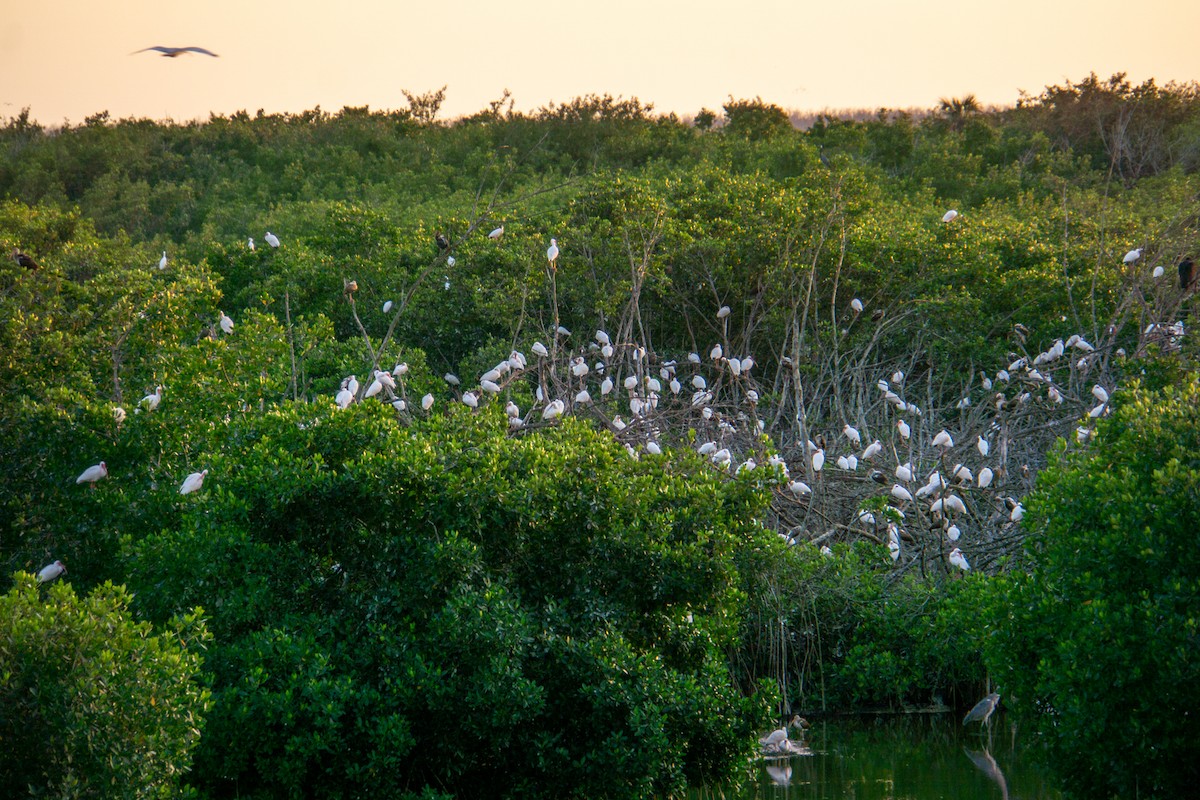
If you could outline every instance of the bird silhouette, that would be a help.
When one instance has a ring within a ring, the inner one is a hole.
[[[152,51],[160,52],[163,57],[174,58],[187,53],[197,53],[207,55],[213,57],[219,57],[218,54],[212,52],[204,48],[194,46],[182,47],[172,47],[159,45],[145,48],[130,54],[138,54],[143,52]]]

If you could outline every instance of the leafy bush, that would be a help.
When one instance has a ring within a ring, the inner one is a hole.
[[[199,737],[210,694],[199,682],[201,659],[197,651],[209,637],[197,611],[175,621],[169,629],[153,634],[150,624],[133,620],[128,610],[130,597],[124,589],[107,583],[81,599],[64,581],[43,590],[33,576],[17,572],[14,588],[0,598],[0,742],[0,793],[10,797],[45,794],[61,797],[177,798]]]

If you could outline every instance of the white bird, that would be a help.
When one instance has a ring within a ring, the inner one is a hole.
[[[1101,386],[1098,384],[1093,386],[1091,392],[1096,399],[1103,403],[1109,402],[1109,393]]]
[[[662,451],[661,447],[654,441],[650,441],[644,446],[647,452],[653,455],[661,455]]]
[[[194,492],[198,490],[202,487],[204,479],[208,473],[207,469],[202,471],[189,474],[179,489],[180,495],[186,495]]]
[[[456,260],[454,256],[448,256],[446,261],[447,267],[454,267],[456,264]]]
[[[974,480],[974,476],[971,471],[967,466],[958,463],[953,471],[953,477],[961,482],[970,482]]]
[[[346,408],[354,401],[354,394],[344,387],[338,391],[335,397],[335,402],[339,408],[344,410]]]
[[[902,419],[897,421],[897,428],[901,437],[906,440],[910,438],[911,431],[910,426]]]
[[[102,461],[97,464],[89,467],[82,472],[78,477],[76,481],[77,484],[89,483],[93,485],[101,479],[109,475],[106,462]]]
[[[812,490],[804,481],[794,481],[789,484],[789,489],[795,496],[802,496],[811,494]]]
[[[673,394],[677,395],[681,392],[682,387],[681,383],[676,379],[672,378],[670,382],[669,387]]]
[[[276,236],[269,231],[267,231],[265,237],[264,237],[268,244],[273,248],[278,248],[280,245],[280,241],[277,236]]]
[[[958,210],[951,209],[946,212],[941,220],[945,223],[948,223],[956,219],[959,214]]]
[[[688,362],[699,365],[701,361],[699,354],[693,352],[688,354]]]
[[[344,387],[350,392],[352,396],[357,396],[360,385],[355,375],[351,375],[345,382]]]
[[[37,577],[39,584],[48,582],[57,578],[66,572],[65,566],[59,559],[44,567],[38,572]]]
[[[1163,277],[1164,273],[1164,268],[1161,266],[1156,266],[1153,272],[1153,278],[1158,279]]]
[[[977,478],[977,485],[981,488],[988,488],[992,483],[994,475],[992,470],[988,467],[985,467],[981,469]]]
[[[1135,262],[1142,256],[1142,248],[1136,248],[1127,252],[1123,258],[1123,263],[1127,265]]]
[[[432,394],[427,394],[423,396],[421,404],[423,410],[427,411],[431,408],[434,403],[434,398]]]
[[[1010,514],[1010,520],[1014,522],[1019,522],[1023,519],[1024,513],[1024,507],[1019,503],[1017,503],[1012,510]]]
[[[554,268],[556,260],[559,255],[559,249],[556,243],[556,239],[552,238],[550,241],[550,246],[546,252],[546,256],[552,268]]]
[[[985,457],[989,454],[990,448],[989,442],[982,435],[978,437],[977,444],[977,448],[980,454]]]
[[[234,327],[234,323],[232,319],[226,315],[223,311],[219,311],[218,325],[225,334],[231,334]]]
[[[516,417],[520,415],[520,410],[516,403],[510,400],[506,403],[505,410],[507,417]]]
[[[722,346],[719,343],[712,348],[710,352],[710,358],[714,361],[718,361],[722,358],[723,352]]]
[[[479,404],[478,397],[473,392],[467,391],[462,397],[462,402],[469,407],[473,409],[477,408]]]
[[[481,380],[481,387],[483,390],[493,394],[499,393],[501,391],[501,387],[496,382],[489,380]]]
[[[113,408],[113,416],[115,421],[118,426],[124,422],[127,416],[127,414],[124,408],[118,406]]]
[[[944,504],[947,509],[960,513],[966,513],[966,507],[962,500],[957,495],[947,495],[944,499]]]
[[[838,456],[836,462],[839,468],[847,471],[851,470],[850,462],[846,456]]]
[[[897,499],[909,502],[913,502],[913,496],[906,488],[898,484],[894,484],[890,491],[890,494]]]
[[[875,440],[865,448],[862,454],[862,460],[869,460],[875,457],[882,449],[882,445],[879,440]]]
[[[561,336],[570,336],[570,330],[560,324],[556,329],[556,335]]]
[[[492,230],[488,235],[488,238],[493,241],[497,241],[503,236],[504,232],[504,226],[502,225]]]
[[[694,388],[701,390],[706,389],[706,382],[703,376],[699,375],[695,375],[692,380],[692,384]]]
[[[633,390],[638,385],[638,380],[636,376],[632,375],[626,377],[623,383],[625,390]]]
[[[899,385],[903,384],[905,377],[905,372],[898,370],[892,374],[892,382]]]
[[[895,470],[895,474],[898,479],[907,483],[913,480],[914,475],[910,464],[905,464],[903,465],[898,465]]]
[[[143,397],[139,404],[140,405],[145,405],[148,411],[153,411],[157,409],[161,401],[162,388],[159,384],[154,392]]]
[[[376,377],[368,387],[364,394],[364,399],[372,397],[381,392],[383,387],[382,382]]]
[[[1101,402],[1089,411],[1089,417],[1093,419],[1099,418],[1101,416],[1105,413],[1107,407],[1106,403]]]
[[[900,542],[897,528],[893,525],[889,525],[889,536],[888,547],[890,555],[893,561],[897,561],[900,554]]]
[[[541,357],[548,357],[548,351],[544,344],[538,341],[533,344],[531,350],[537,355]]]
[[[775,755],[789,754],[795,752],[801,752],[801,748],[797,747],[788,737],[788,728],[803,728],[807,723],[798,716],[793,716],[783,728],[767,733],[758,740],[764,754]]]
[[[248,249],[252,251],[256,249],[254,241],[251,236],[248,240]]]
[[[851,302],[851,306],[853,310],[856,314],[862,312],[864,308],[862,301],[858,298],[854,298]]]
[[[961,530],[955,525],[950,525],[946,531],[947,538],[953,542],[958,540],[961,536]]]
[[[971,568],[966,558],[962,553],[960,549],[957,547],[953,549],[949,555],[949,563],[964,571],[969,571]]]
[[[861,435],[857,429],[848,424],[845,424],[843,430],[844,433],[851,442],[857,446],[861,444]]]
[[[812,454],[812,466],[814,471],[818,472],[822,470],[825,459],[824,451],[818,450]]]
[[[602,396],[609,394],[612,390],[614,385],[611,377],[605,377],[601,385],[601,392]]]
[[[161,270],[166,268],[168,264],[167,254],[165,250],[162,252],[162,256],[158,264],[158,268]]]
[[[383,304],[382,308],[382,312],[386,314],[390,311],[393,306],[393,300],[388,300]]]
[[[451,385],[456,386],[460,385],[461,383],[460,379],[452,373],[446,373],[443,377],[446,382]]]
[[[581,360],[572,365],[571,372],[576,377],[583,377],[587,375],[590,369],[586,362],[581,359]]]
[[[561,415],[565,409],[565,403],[560,399],[553,401],[542,411],[542,420],[551,420]]]
[[[947,431],[943,429],[934,438],[932,442],[933,446],[945,448],[952,448],[954,444],[952,437]]]
[[[722,305],[719,309],[716,315],[718,319],[723,319],[728,316],[731,312],[730,306]]]
[[[591,402],[591,397],[589,392],[585,389],[577,393],[573,401],[577,404],[585,404]]]
[[[395,365],[392,371],[392,375],[397,377],[405,375],[410,370],[406,362],[402,362]]]

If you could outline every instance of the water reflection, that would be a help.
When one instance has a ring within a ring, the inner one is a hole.
[[[693,791],[689,796],[694,800],[942,800],[1061,800],[1061,793],[1051,778],[1037,767],[1021,741],[1002,718],[992,720],[991,730],[965,730],[956,714],[868,718],[839,718],[813,722],[804,740],[812,755],[761,760],[756,765],[760,781],[739,794],[717,788]]]

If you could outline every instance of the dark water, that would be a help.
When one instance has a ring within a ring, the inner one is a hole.
[[[689,800],[749,800],[783,798],[799,800],[1004,800],[1060,800],[1061,794],[1052,777],[1036,764],[1016,731],[1002,717],[993,720],[990,732],[963,728],[960,718],[947,714],[834,719],[814,722],[805,739],[813,754],[760,762],[758,783],[740,794],[720,789],[696,790]]]

